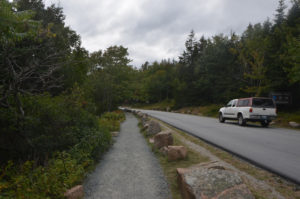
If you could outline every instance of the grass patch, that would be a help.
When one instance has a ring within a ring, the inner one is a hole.
[[[292,128],[289,124],[290,121],[292,121],[296,122],[300,124],[300,110],[296,110],[298,111],[280,111],[279,110],[278,115],[275,121],[276,126],[288,128]],[[300,128],[294,128],[292,129],[296,129],[300,130]]]
[[[179,168],[186,168],[196,164],[209,161],[209,158],[207,157],[202,156],[198,153],[193,150],[192,150],[186,145],[182,142],[180,140],[176,134],[173,134],[174,144],[172,145],[178,145],[185,146],[188,150],[188,154],[186,158],[186,159],[175,161],[168,161],[167,157],[165,156],[156,149],[153,144],[149,143],[149,138],[151,137],[146,136],[145,131],[141,130],[141,132],[145,137],[147,140],[148,145],[150,146],[155,155],[158,159],[163,170],[166,178],[169,184],[172,196],[173,199],[181,199],[181,195],[180,190],[178,186],[177,179],[177,174],[176,169]],[[143,124],[139,123],[139,126],[142,130],[142,125]]]

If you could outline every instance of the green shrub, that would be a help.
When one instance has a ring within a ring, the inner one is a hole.
[[[41,163],[54,152],[57,151],[67,150],[80,142],[81,139],[86,136],[86,132],[96,131],[100,131],[98,120],[98,117],[83,108],[81,103],[79,103],[70,96],[62,96],[52,97],[46,94],[45,95],[31,96],[23,96],[22,101],[24,108],[25,116],[23,117],[16,116],[12,110],[2,108],[0,112],[0,132],[1,148],[6,150],[0,150],[1,162],[5,162],[11,159],[14,160],[39,160]]]
[[[125,116],[123,112],[121,111],[115,111],[113,112],[107,112],[101,115],[101,119],[113,120],[118,121],[123,121],[125,118]]]
[[[14,165],[10,160],[5,167],[1,168],[0,177],[0,198],[63,198],[63,193],[68,189],[77,184],[80,184],[85,174],[99,157],[101,155],[107,150],[111,143],[111,136],[107,128],[103,128],[98,131],[93,130],[87,131],[87,135],[80,140],[80,142],[75,145],[67,152],[56,152],[48,162],[47,166],[35,166],[36,162],[32,161],[27,161],[20,166]]]
[[[68,189],[82,181],[86,172],[91,169],[104,152],[108,149],[112,142],[110,131],[114,131],[119,130],[121,121],[125,120],[125,114],[121,111],[117,111],[109,113],[104,113],[100,118],[95,115],[95,106],[89,100],[85,99],[84,94],[80,88],[76,86],[70,93],[54,97],[48,94],[38,95],[30,95],[20,96],[21,103],[25,113],[23,117],[18,111],[14,103],[10,109],[1,107],[0,110],[0,198],[63,198],[63,193]]]
[[[99,118],[99,122],[100,126],[101,126],[107,129],[112,132],[113,131],[118,131],[119,129],[119,124],[118,126],[119,122],[118,121],[105,119],[101,118],[100,120]]]
[[[53,153],[46,165],[40,165],[39,167],[38,161],[27,161],[19,165],[9,161],[7,164],[0,167],[0,199],[5,198],[63,198],[63,193],[68,189],[82,182],[85,174],[108,148],[111,144],[111,135],[109,132],[113,130],[119,129],[120,122],[125,119],[124,113],[119,111],[112,113],[104,113],[101,118],[93,117],[86,112],[82,111],[89,120],[92,119],[92,121],[86,121],[86,117],[76,126],[70,126],[66,129],[71,129],[75,132],[73,135],[77,136],[75,144],[67,150]],[[50,110],[54,106],[51,101],[48,101],[51,104],[43,104],[39,101],[40,108],[49,110],[48,118],[52,120],[51,124],[55,126],[57,124],[53,117],[53,115],[60,119],[61,119],[67,115],[57,115],[58,113],[63,114],[65,110]],[[31,110],[34,112],[43,113],[36,117],[42,117],[46,115],[43,111]],[[78,115],[72,117],[69,115],[74,121],[78,120]],[[50,125],[45,124],[49,129]],[[44,99],[45,103],[48,99]],[[70,122],[69,124],[74,124]]]
[[[222,106],[223,105],[214,104],[210,104],[212,105],[202,106],[200,108],[200,114],[201,112],[204,116],[213,117],[218,117],[219,110]]]
[[[110,131],[119,131],[120,127],[120,122],[124,120],[125,118],[125,114],[121,111],[115,111],[113,112],[107,112],[103,114],[99,120],[99,125],[104,128],[106,128]]]
[[[84,167],[71,157],[70,153],[62,152],[55,154],[54,158],[49,161],[48,166],[44,167],[40,166],[34,169],[34,161],[27,161],[19,167],[14,165],[10,162],[1,175],[0,179],[1,183],[0,190],[1,193],[0,198],[63,198],[63,193],[69,188],[70,188],[81,181],[83,177],[85,172]]]
[[[93,160],[97,160],[97,158],[107,150],[111,144],[111,135],[107,127],[103,127],[101,131],[93,131],[87,132],[87,135],[83,138],[70,150],[70,152],[74,158],[80,162],[85,162],[83,165],[88,166],[90,161]]]

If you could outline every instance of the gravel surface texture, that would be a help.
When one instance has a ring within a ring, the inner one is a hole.
[[[98,198],[105,199],[122,199],[120,198],[129,199],[137,199],[141,198],[146,199],[164,199],[171,198],[170,191],[161,167],[158,161],[148,146],[138,127],[138,120],[131,114],[126,113],[126,120],[121,125],[120,135],[116,139],[116,141],[108,153],[104,155],[104,156],[100,163],[96,168],[94,172],[90,174],[84,184],[85,198],[94,199]]]

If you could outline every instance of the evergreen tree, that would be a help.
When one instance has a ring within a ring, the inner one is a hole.
[[[277,13],[275,15],[275,21],[276,25],[280,25],[284,22],[286,18],[285,13],[285,9],[288,7],[285,5],[285,1],[283,0],[279,0],[279,4],[277,9],[276,10]]]

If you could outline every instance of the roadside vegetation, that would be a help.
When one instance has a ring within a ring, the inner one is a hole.
[[[125,117],[122,112],[113,112],[124,99],[127,85],[128,77],[123,75],[133,70],[129,65],[127,49],[121,46],[114,46],[102,51],[91,54],[81,46],[80,36],[64,24],[65,17],[61,8],[55,6],[45,7],[42,0],[31,1],[27,0],[14,1],[0,0],[0,124],[0,198],[62,198],[65,191],[75,185],[82,183],[85,175],[101,157],[112,143],[110,132],[118,130],[120,123]]]
[[[282,127],[291,128],[290,124],[288,123],[292,121],[297,123],[300,124],[300,111],[298,110],[283,110],[285,111],[280,111],[278,112],[278,116],[276,120],[275,121],[275,125],[278,126]],[[299,129],[300,131],[300,128],[292,128],[295,129]]]
[[[63,198],[63,193],[74,185],[81,184],[84,178],[86,173],[93,169],[94,164],[98,162],[101,156],[109,147],[112,143],[110,131],[119,131],[120,123],[125,117],[123,112],[104,113],[100,118],[94,116],[86,117],[88,115],[83,115],[79,118],[72,117],[72,119],[77,119],[77,125],[66,127],[72,129],[73,133],[69,132],[65,135],[60,131],[57,138],[52,138],[57,141],[54,143],[49,135],[42,135],[48,138],[36,138],[40,142],[33,144],[39,145],[34,148],[42,153],[45,152],[45,159],[41,159],[42,154],[39,154],[40,159],[36,159],[24,160],[22,163],[10,160],[6,164],[1,167],[0,178],[0,198]],[[59,150],[58,146],[52,146],[53,151],[46,151],[49,145],[59,145],[60,143],[65,146],[60,146],[60,148],[64,147],[64,150]],[[61,114],[59,118],[49,118],[61,122],[60,118],[66,116]],[[91,121],[94,124],[84,124]],[[51,129],[48,125],[45,128]]]

